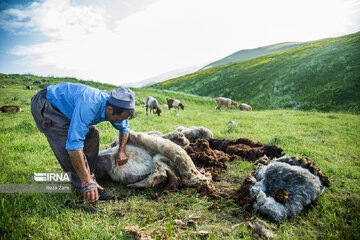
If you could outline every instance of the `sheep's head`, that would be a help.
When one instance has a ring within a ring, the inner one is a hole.
[[[160,108],[157,108],[156,113],[159,117],[161,113],[162,112]]]
[[[184,107],[182,103],[179,103],[179,107],[180,106],[183,111],[184,109]]]
[[[236,102],[231,100],[231,105],[233,105],[237,107],[239,107],[239,104]]]

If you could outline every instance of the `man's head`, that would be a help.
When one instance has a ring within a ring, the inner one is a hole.
[[[134,118],[135,99],[135,95],[133,91],[128,88],[120,88],[118,89],[114,89],[111,94],[106,104],[106,116],[107,120],[111,121],[120,122],[126,119],[130,119]]]

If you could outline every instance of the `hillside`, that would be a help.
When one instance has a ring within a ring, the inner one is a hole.
[[[349,35],[315,42],[285,51],[247,60],[226,64],[149,86],[153,88],[185,92],[203,96],[215,97],[222,96],[231,98],[240,102],[245,102],[252,105],[254,109],[271,109],[295,107],[305,110],[314,109],[324,111],[341,111],[360,112],[360,106],[360,63],[360,32]]]
[[[286,42],[284,43],[280,43],[252,49],[246,49],[238,51],[232,54],[217,61],[211,63],[207,65],[201,69],[199,70],[203,70],[214,67],[229,63],[236,62],[249,59],[267,55],[270,54],[283,51],[300,46],[302,46],[311,43],[309,42]]]

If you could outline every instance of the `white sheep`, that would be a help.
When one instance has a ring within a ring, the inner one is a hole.
[[[146,111],[146,115],[148,115],[148,108],[150,108],[150,115],[151,113],[155,108],[156,110],[156,112],[155,112],[159,117],[161,113],[161,109],[159,108],[159,104],[157,100],[157,99],[154,98],[150,96],[148,96],[146,100],[146,105],[145,103]]]

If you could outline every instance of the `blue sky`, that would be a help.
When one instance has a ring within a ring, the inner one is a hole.
[[[265,0],[240,1],[236,0],[90,0],[85,1],[61,0],[41,0],[35,1],[5,0],[0,3],[0,73],[28,73],[44,76],[70,76],[88,80],[112,83],[117,85],[137,82],[172,70],[196,66],[201,67],[209,62],[217,60],[239,50],[258,47],[276,43],[292,41],[308,41],[354,33],[360,30],[360,0],[275,0],[271,1]]]

